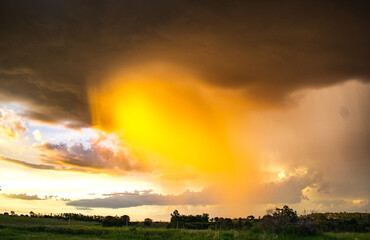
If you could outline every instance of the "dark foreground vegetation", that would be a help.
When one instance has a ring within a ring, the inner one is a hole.
[[[158,239],[199,240],[203,239],[216,240],[263,239],[370,239],[370,214],[360,213],[314,213],[300,216],[287,206],[269,211],[263,218],[256,218],[252,216],[245,218],[209,218],[209,214],[195,215],[182,215],[177,211],[171,214],[170,222],[154,222],[148,218],[141,222],[131,222],[129,216],[89,216],[71,213],[48,215],[34,214],[18,216],[13,212],[0,215],[0,239],[122,239]]]

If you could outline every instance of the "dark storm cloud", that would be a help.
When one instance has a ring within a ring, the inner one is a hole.
[[[0,96],[2,100],[21,102],[28,105],[30,110],[24,114],[32,118],[50,122],[62,122],[71,127],[78,127],[90,124],[86,87],[91,77],[102,76],[116,67],[123,68],[127,65],[151,61],[160,61],[178,64],[195,72],[202,80],[222,87],[242,89],[250,97],[267,101],[283,99],[286,95],[299,88],[318,87],[329,85],[352,78],[368,81],[370,73],[368,66],[370,58],[368,43],[370,42],[368,5],[366,1],[163,1],[0,1]]]

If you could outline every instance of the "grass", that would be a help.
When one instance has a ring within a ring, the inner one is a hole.
[[[281,240],[309,239],[318,240],[333,240],[337,239],[342,240],[352,239],[361,240],[370,239],[370,233],[327,233],[315,236],[306,236],[300,237],[293,235],[276,235],[264,232],[260,233],[254,233],[250,231],[225,231],[203,230],[195,230],[143,228],[126,227],[116,228],[105,228],[94,223],[79,221],[73,221],[69,222],[64,220],[43,218],[13,217],[11,216],[0,216],[0,239],[121,239],[144,240],[160,240],[164,239],[183,240],[247,240],[270,240],[268,239]]]
[[[15,226],[30,226],[51,225],[61,226],[66,225],[71,225],[73,226],[78,225],[89,226],[98,225],[100,226],[101,225],[95,222],[88,222],[71,220],[70,222],[62,219],[47,218],[29,217],[24,217],[18,216],[16,217],[4,215],[0,215],[0,225]]]

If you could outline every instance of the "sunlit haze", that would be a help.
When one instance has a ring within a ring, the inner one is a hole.
[[[69,1],[43,2],[12,1],[0,3],[1,28],[0,47],[0,212],[13,211],[20,213],[38,212],[43,213],[78,212],[89,215],[130,215],[131,219],[141,221],[147,217],[168,221],[175,208],[185,214],[209,213],[211,217],[219,216],[238,217],[251,215],[263,216],[268,208],[288,204],[300,213],[307,211],[364,212],[369,209],[370,179],[370,88],[369,19],[366,10],[341,1],[294,4],[294,1],[229,2],[147,1],[103,1],[99,4]]]

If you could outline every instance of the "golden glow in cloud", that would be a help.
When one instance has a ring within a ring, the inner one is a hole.
[[[158,173],[161,178],[178,182],[184,181],[194,178],[203,181],[204,186],[209,185],[223,186],[225,190],[224,196],[235,198],[232,188],[247,189],[255,170],[247,156],[235,151],[231,131],[235,122],[235,116],[242,102],[236,93],[218,89],[202,84],[181,70],[155,66],[144,68],[134,68],[128,71],[121,71],[107,78],[104,84],[90,89],[90,98],[93,120],[95,125],[103,130],[116,132],[136,149],[145,154],[150,162],[154,167],[154,173]]]

